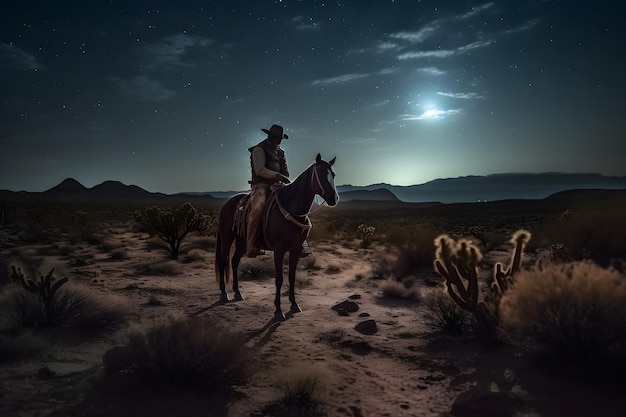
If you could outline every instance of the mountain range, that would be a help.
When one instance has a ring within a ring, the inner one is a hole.
[[[517,173],[480,176],[471,176],[433,180],[420,185],[402,186],[386,184],[375,184],[364,186],[341,185],[337,187],[340,197],[340,202],[359,201],[398,202],[421,203],[426,202],[455,203],[517,199],[542,199],[562,191],[578,189],[626,189],[626,177],[613,177],[596,174],[543,173],[537,174]],[[0,190],[0,201],[64,201],[99,202],[108,201],[122,203],[131,202],[157,204],[161,202],[177,203],[187,201],[218,202],[239,192],[204,192],[167,194],[150,192],[134,185],[126,185],[118,181],[107,181],[90,188],[69,177],[56,186],[43,192],[33,192]]]

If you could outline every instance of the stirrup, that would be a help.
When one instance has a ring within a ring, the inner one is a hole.
[[[313,254],[312,249],[310,245],[307,240],[305,240],[302,245],[302,251],[301,258],[307,257]]]

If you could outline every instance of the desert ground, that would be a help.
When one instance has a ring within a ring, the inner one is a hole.
[[[137,228],[128,216],[106,221],[94,231],[99,239],[82,241],[63,232],[51,234],[52,238],[34,238],[21,223],[7,219],[0,229],[0,252],[5,278],[12,263],[44,273],[54,266],[56,275],[93,290],[104,301],[126,312],[125,320],[102,329],[45,328],[33,330],[35,337],[47,344],[35,354],[13,359],[0,359],[0,415],[7,417],[62,416],[358,416],[623,416],[626,405],[622,381],[578,377],[576,372],[557,372],[539,365],[529,351],[509,344],[485,348],[470,331],[455,335],[432,325],[425,301],[433,292],[442,292],[442,278],[428,264],[410,271],[411,296],[390,296],[381,289],[387,279],[379,272],[396,254],[382,238],[389,210],[342,212],[336,219],[329,210],[311,216],[315,229],[318,223],[323,230],[311,234],[312,255],[300,261],[295,293],[302,312],[288,315],[285,321],[273,321],[274,276],[271,251],[254,259],[242,258],[240,287],[245,300],[221,303],[213,268],[215,238],[191,235],[178,261],[168,260],[167,254],[148,233]],[[241,336],[255,362],[253,375],[243,384],[208,390],[137,386],[125,372],[106,372],[102,357],[113,348],[124,345],[126,332],[131,325],[175,313],[224,326]],[[488,277],[495,262],[508,262],[512,252],[506,234],[519,226],[536,226],[536,216],[526,224],[518,210],[503,210],[497,222],[511,226],[490,236],[489,250],[485,250],[481,274]],[[284,404],[277,379],[292,372],[315,374],[320,387],[319,401],[311,408]],[[455,209],[429,210],[428,217],[440,232],[461,233],[463,224],[477,222],[465,207]],[[358,235],[335,229],[348,218],[377,226],[370,245],[364,248]],[[3,338],[9,340],[22,330],[10,329],[4,317],[0,319]],[[558,205],[544,211],[545,216],[557,216],[564,208]],[[538,253],[529,249],[523,262],[532,264]],[[289,306],[284,282],[282,299],[285,312]],[[347,301],[353,309],[332,308]],[[362,321],[376,326],[361,329]],[[397,216],[408,216],[406,207]]]

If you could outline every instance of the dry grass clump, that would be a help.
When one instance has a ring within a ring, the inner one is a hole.
[[[407,280],[403,282],[395,279],[388,279],[379,284],[379,288],[381,291],[383,297],[390,298],[394,298],[407,299],[416,301],[420,301],[422,299],[422,295],[417,286],[415,286],[413,281]]]
[[[433,242],[440,233],[429,227],[421,225],[411,225],[413,226],[391,227],[385,230],[384,241],[397,249],[397,259],[395,265],[396,272],[400,275],[410,274],[420,267],[428,267],[432,265],[432,257],[434,249]]]
[[[210,251],[215,249],[216,245],[216,238],[213,236],[207,236],[195,235],[189,237],[189,243],[185,245],[185,250],[191,251],[197,249],[204,251]]]
[[[202,263],[206,262],[207,258],[206,252],[204,250],[196,249],[192,249],[182,256],[182,260],[180,260],[184,263]]]
[[[138,375],[145,377],[147,381],[200,388],[232,385],[243,382],[249,378],[252,368],[252,357],[245,346],[243,337],[229,332],[208,321],[188,318],[180,314],[171,314],[160,319],[145,321],[130,328],[127,335],[128,345],[138,354],[135,369]]]
[[[500,313],[503,326],[531,343],[541,353],[568,361],[585,362],[602,360],[615,353],[625,353],[626,347],[626,277],[613,269],[604,269],[590,261],[538,267],[519,272],[516,276],[513,286],[502,298],[500,305]]]
[[[608,266],[615,259],[624,259],[623,249],[626,245],[626,216],[623,211],[605,209],[592,212],[571,212],[570,215],[560,220],[548,234],[549,241],[560,248],[559,255],[567,254],[567,261],[576,261],[589,259],[602,266]]]
[[[69,282],[59,288],[49,303],[44,302],[38,294],[27,291],[21,286],[16,284],[11,284],[5,287],[0,294],[0,315],[4,316],[8,326],[12,328],[21,327],[27,327],[34,328],[50,326],[59,327],[89,327],[93,329],[104,328],[113,324],[123,322],[129,311],[128,305],[120,298],[109,297],[103,298],[100,294],[89,288],[74,282]]]
[[[325,381],[329,377],[321,370],[312,366],[303,365],[294,367],[287,368],[277,373],[274,377],[274,384],[281,392],[281,400],[273,405],[272,415],[285,416],[321,416],[325,415],[323,406],[327,398],[328,393]]]
[[[441,330],[453,334],[459,334],[464,333],[470,330],[472,326],[472,317],[470,313],[463,309],[452,300],[447,294],[442,291],[431,291],[425,298],[425,303],[426,313],[424,317],[427,324],[434,329]]]
[[[247,279],[270,278],[274,276],[274,270],[273,257],[267,256],[261,256],[254,258],[250,258],[246,257],[242,258],[239,267],[239,278]]]

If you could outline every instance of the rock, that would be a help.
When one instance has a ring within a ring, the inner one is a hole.
[[[134,348],[127,346],[116,346],[106,352],[103,356],[103,363],[107,374],[115,373],[129,369],[135,364],[139,356],[137,352]]]
[[[45,380],[53,378],[57,375],[56,372],[52,371],[49,367],[45,366],[45,367],[39,369],[38,372],[38,378],[41,379]]]
[[[354,294],[350,296],[349,297],[350,300],[354,300],[361,299],[361,295],[359,294]]]
[[[372,335],[377,333],[377,325],[375,321],[376,320],[371,319],[359,323],[355,326],[355,330],[356,330],[361,333],[367,335]]]
[[[361,314],[360,312],[359,317],[364,318],[364,317],[368,317],[372,316],[368,313],[364,312],[362,313]]]
[[[359,307],[357,303],[355,302],[346,300],[346,301],[341,302],[332,307],[332,309],[339,312],[339,310],[343,310],[346,312],[354,312],[358,311]]]

